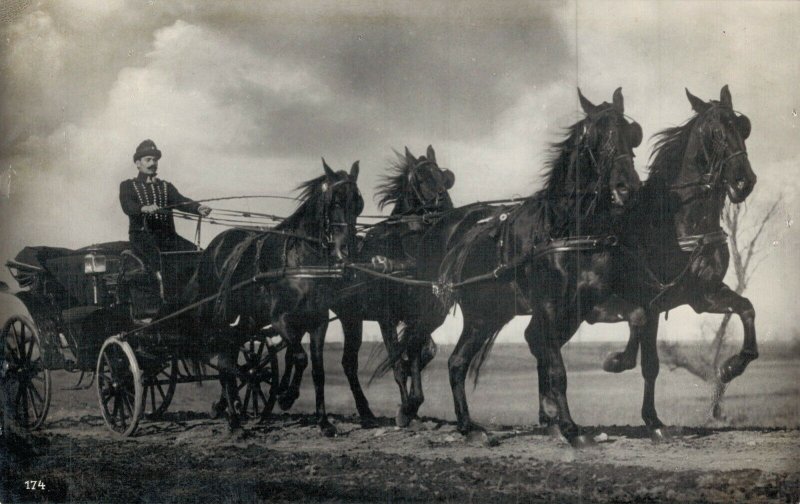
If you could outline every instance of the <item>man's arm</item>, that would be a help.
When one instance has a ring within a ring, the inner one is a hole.
[[[123,212],[127,215],[136,215],[142,213],[142,208],[134,192],[131,181],[128,180],[121,182],[120,187],[119,197]]]
[[[205,216],[209,214],[211,209],[182,195],[171,183],[167,182],[168,200],[168,205],[179,205],[176,208],[182,211]]]

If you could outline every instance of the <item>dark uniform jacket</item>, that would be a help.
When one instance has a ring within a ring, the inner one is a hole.
[[[172,184],[156,177],[149,177],[145,174],[139,173],[136,178],[123,181],[120,185],[120,200],[123,211],[129,218],[129,234],[142,231],[164,236],[176,235],[172,209],[163,209],[151,214],[145,214],[140,210],[145,206],[155,204],[161,207],[177,205],[177,209],[190,213],[199,214],[198,210],[199,204],[181,195]]]

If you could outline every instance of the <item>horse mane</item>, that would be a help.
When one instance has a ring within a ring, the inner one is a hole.
[[[682,158],[688,143],[689,135],[700,116],[695,115],[683,124],[678,126],[664,129],[655,134],[656,142],[650,157],[649,175],[643,186],[670,183],[677,175],[682,162]]]
[[[299,222],[308,218],[314,218],[317,204],[323,193],[322,186],[327,180],[327,175],[322,175],[302,183],[294,189],[301,192],[297,198],[300,202],[296,210],[289,216],[276,226],[276,230],[283,230],[295,228]],[[346,172],[338,172],[337,175],[342,174]]]
[[[383,210],[388,205],[398,203],[404,195],[409,184],[408,176],[413,167],[408,161],[406,157],[395,150],[392,151],[397,155],[397,159],[390,162],[389,175],[382,175],[381,182],[377,187],[376,197],[379,209]]]

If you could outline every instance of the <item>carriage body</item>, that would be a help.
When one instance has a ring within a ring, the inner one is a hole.
[[[27,314],[17,311],[4,322],[2,336],[6,356],[4,368],[24,392],[15,394],[17,415],[21,425],[33,429],[41,427],[47,415],[52,394],[51,371],[81,373],[74,388],[87,388],[93,384],[81,386],[87,373],[95,380],[102,414],[109,428],[121,435],[132,435],[142,417],[156,418],[167,411],[177,384],[217,379],[214,362],[207,361],[206,342],[197,338],[198,332],[188,325],[188,318],[177,318],[160,324],[158,319],[181,305],[176,290],[164,303],[151,274],[145,272],[139,259],[130,251],[128,242],[110,242],[74,250],[50,247],[27,247],[5,264],[23,289],[13,294],[25,307]],[[270,332],[251,336],[244,342],[238,370],[242,382],[250,389],[270,388],[277,380],[277,347],[268,344]],[[162,253],[162,262],[169,265],[163,283],[170,286],[183,286],[197,267],[200,251]],[[270,405],[263,401],[253,409],[253,414],[263,414]]]

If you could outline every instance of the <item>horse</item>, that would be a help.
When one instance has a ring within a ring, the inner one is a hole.
[[[355,250],[356,219],[363,209],[364,202],[357,186],[359,163],[355,161],[349,172],[332,170],[323,159],[324,174],[300,185],[300,203],[295,212],[273,229],[260,232],[242,229],[228,230],[215,237],[203,253],[197,270],[188,284],[185,295],[187,303],[219,293],[216,303],[202,305],[193,313],[194,325],[210,343],[208,354],[217,354],[222,389],[221,408],[227,409],[230,428],[237,428],[240,424],[241,405],[236,388],[235,366],[239,347],[247,338],[269,324],[288,342],[290,352],[299,357],[295,365],[302,370],[306,365],[300,339],[307,332],[313,333],[312,346],[324,336],[328,321],[328,312],[341,281],[331,270]],[[315,383],[323,362],[313,361],[315,385],[317,392],[317,423],[323,431],[333,429],[325,414],[322,384]],[[287,268],[304,268],[310,271],[314,266],[324,274],[285,275],[280,272]],[[264,279],[237,290],[230,288],[260,274]]]
[[[729,263],[727,237],[719,224],[726,196],[734,204],[743,202],[752,191],[757,179],[749,163],[745,142],[752,127],[747,116],[735,113],[727,84],[721,90],[719,100],[704,101],[685,90],[695,115],[683,125],[663,130],[656,135],[657,141],[651,157],[650,174],[641,191],[641,197],[625,218],[622,247],[630,252],[632,268],[616,291],[619,298],[597,307],[591,322],[617,322],[621,320],[619,302],[629,300],[642,305],[644,310],[629,321],[630,335],[625,351],[611,354],[602,367],[611,373],[635,368],[638,348],[641,343],[642,372],[645,382],[642,416],[655,442],[665,438],[654,404],[655,381],[660,370],[656,341],[660,313],[685,304],[689,305],[698,313],[737,313],[744,327],[744,342],[740,352],[723,363],[717,371],[719,383],[725,384],[741,374],[750,362],[758,357],[753,306],[749,300],[733,291],[723,282]]]
[[[384,177],[376,194],[379,209],[393,205],[389,218],[370,227],[363,237],[359,237],[357,253],[351,254],[350,260],[372,264],[384,273],[408,273],[414,270],[414,254],[419,236],[441,215],[454,207],[447,191],[454,185],[455,177],[451,170],[439,168],[433,146],[428,146],[426,154],[417,158],[406,146],[404,155],[396,152],[397,159],[390,167],[390,174]],[[379,323],[385,345],[390,355],[399,352],[397,327],[404,320],[413,316],[411,312],[417,305],[412,300],[415,288],[369,276],[359,272],[341,292],[332,309],[342,324],[344,339],[342,365],[354,398],[363,427],[376,426],[376,419],[363,392],[358,376],[358,354],[362,341],[363,322],[367,320]],[[398,360],[393,371],[403,401],[397,416],[401,419],[409,401],[407,388],[408,376],[412,377],[412,390],[421,392],[420,366],[412,369],[408,361]],[[421,362],[421,368],[435,356],[435,345],[429,334]],[[286,410],[299,394],[299,389],[282,391],[280,406]],[[282,383],[284,389],[288,388],[293,365],[287,352],[287,361]]]
[[[476,385],[480,369],[499,331],[518,314],[534,315],[524,335],[538,366],[540,398],[540,420],[578,447],[591,441],[571,419],[566,399],[566,374],[560,350],[592,308],[611,294],[611,287],[625,265],[616,248],[615,223],[632,202],[641,183],[634,169],[633,150],[642,140],[641,126],[625,119],[622,89],[615,90],[612,102],[595,105],[577,91],[585,117],[568,128],[566,139],[554,145],[544,187],[515,208],[470,209],[445,216],[422,237],[417,256],[417,276],[432,281],[440,296],[420,292],[417,297],[424,308],[418,311],[424,315],[413,323],[413,334],[425,334],[442,323],[445,310],[457,301],[464,317],[463,330],[448,363],[458,431],[469,438],[478,437],[488,442],[485,429],[470,419],[464,385],[468,370],[474,374]]]

